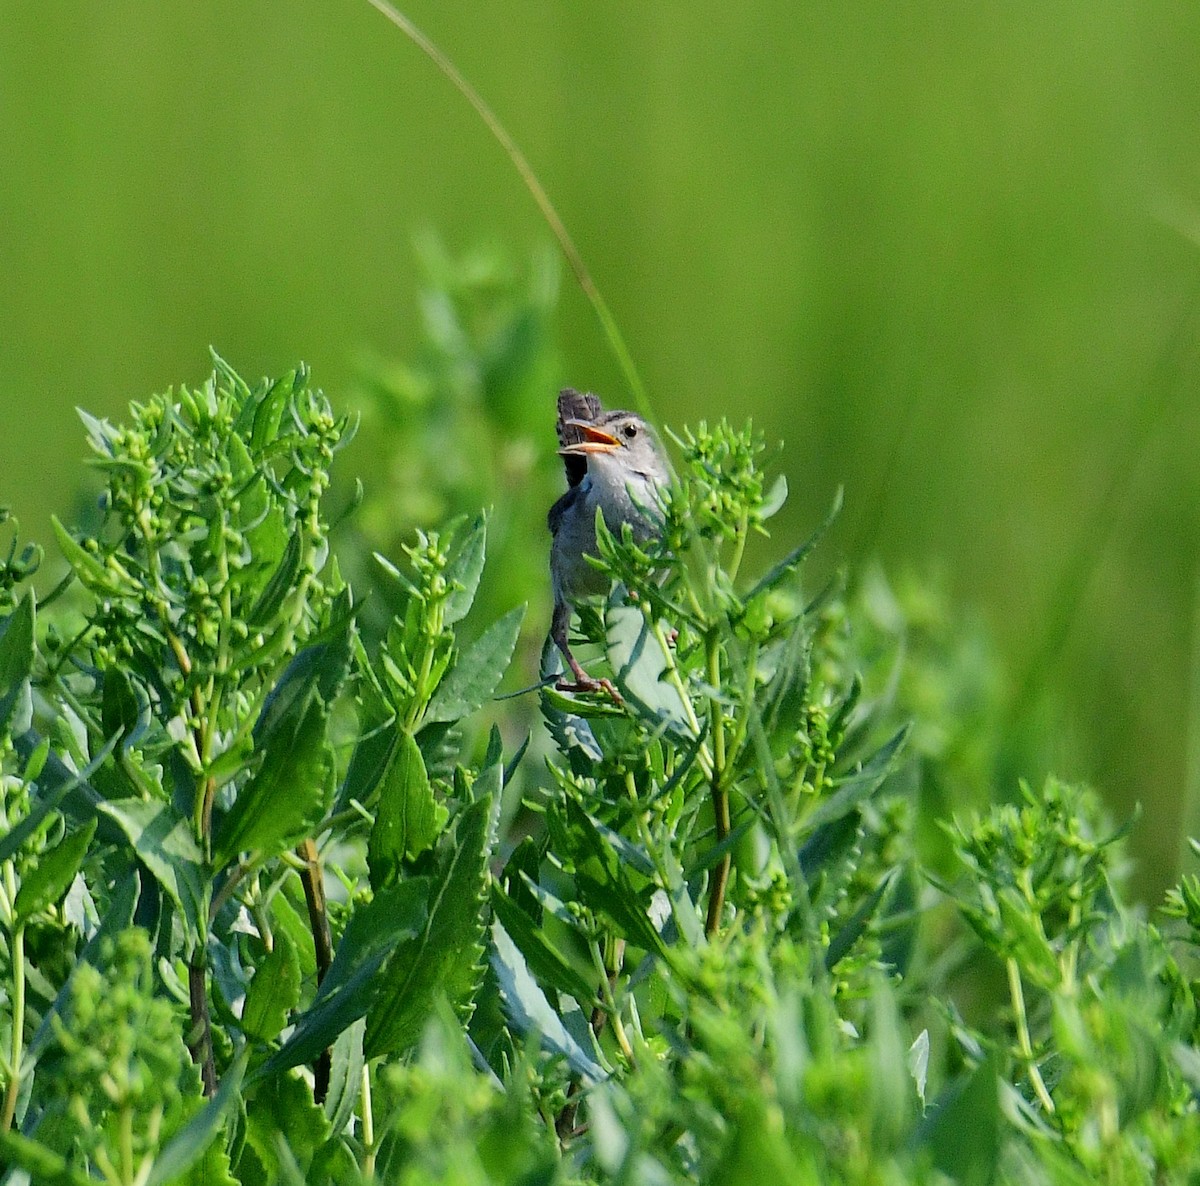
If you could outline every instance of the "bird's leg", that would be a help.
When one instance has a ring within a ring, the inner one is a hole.
[[[597,679],[588,675],[571,651],[568,638],[571,608],[567,602],[561,601],[555,604],[551,624],[551,638],[562,654],[575,678],[574,684],[563,676],[556,685],[557,690],[578,693],[606,692],[617,704],[623,703],[622,697],[611,681],[605,678]]]

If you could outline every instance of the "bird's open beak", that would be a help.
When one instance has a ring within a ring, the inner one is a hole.
[[[584,439],[576,443],[560,448],[557,453],[566,456],[611,452],[621,448],[621,443],[617,438],[585,421],[575,420],[566,420],[565,424],[580,431]]]

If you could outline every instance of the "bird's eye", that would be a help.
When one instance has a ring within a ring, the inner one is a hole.
[[[634,439],[637,434],[637,428],[635,424],[629,423],[624,426],[623,431],[626,438],[630,440]]]

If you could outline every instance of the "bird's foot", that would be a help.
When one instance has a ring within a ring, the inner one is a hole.
[[[576,675],[575,681],[569,680],[565,677],[559,680],[555,686],[556,690],[573,693],[597,694],[602,692],[607,694],[617,705],[623,705],[624,701],[621,695],[613,683],[607,678],[596,679],[585,674]]]

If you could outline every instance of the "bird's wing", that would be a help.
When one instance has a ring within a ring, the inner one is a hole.
[[[575,483],[551,506],[547,518],[547,525],[552,536],[557,535],[558,530],[564,516],[577,500],[584,496],[579,483]]]
[[[597,396],[567,388],[560,392],[557,403],[557,432],[560,448],[580,443],[582,436],[578,428],[570,426],[567,422],[572,420],[595,421],[603,412],[601,401]],[[574,489],[587,474],[587,458],[582,456],[565,456],[563,460],[569,487]]]

